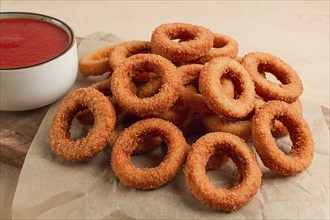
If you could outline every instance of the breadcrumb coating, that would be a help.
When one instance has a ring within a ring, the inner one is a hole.
[[[214,37],[211,31],[204,27],[183,23],[170,23],[168,24],[163,24],[158,27],[153,31],[151,39],[152,48],[152,52],[160,55],[174,62],[185,62],[194,60],[199,58],[209,52],[213,45],[213,41]],[[177,42],[171,40],[178,39],[183,40],[178,42]]]
[[[179,91],[181,87],[181,78],[177,73],[176,67],[169,61],[159,55],[149,54],[137,54],[128,58],[116,69],[112,75],[111,88],[113,95],[117,101],[119,106],[123,109],[141,117],[149,117],[156,116],[168,110],[172,106],[174,105],[179,96]],[[131,81],[138,72],[135,70],[142,70],[147,67],[152,69],[162,78],[162,85],[158,93],[151,97],[145,98],[139,98],[128,88]]]
[[[80,73],[86,76],[92,76],[101,75],[105,73],[106,72],[111,72],[114,70],[110,67],[109,62],[109,55],[113,52],[116,47],[116,45],[111,45],[109,46],[103,47],[93,51],[89,53],[83,57],[79,60],[79,69]]]
[[[53,120],[50,132],[50,142],[53,152],[57,155],[71,161],[76,162],[84,161],[93,157],[101,151],[106,145],[107,140],[115,126],[116,117],[114,109],[109,100],[100,92],[91,88],[80,88],[66,96],[60,106]],[[74,141],[70,139],[70,129],[71,123],[77,112],[78,112],[87,107],[91,111],[95,119],[93,126],[85,137]]]
[[[287,176],[288,175],[294,175],[308,168],[312,161],[314,153],[314,147],[312,135],[308,125],[301,114],[297,114],[297,110],[289,104],[282,101],[269,101],[258,109],[253,117],[252,124],[252,137],[255,148],[264,165],[276,173]],[[275,140],[272,135],[270,126],[273,119],[279,119],[288,130],[292,144],[292,150],[288,155],[278,148]]]
[[[229,133],[213,132],[203,136],[194,143],[188,155],[186,163],[184,167],[184,173],[188,187],[193,195],[204,204],[214,209],[226,212],[232,212],[242,207],[254,197],[260,187],[262,174],[258,163],[254,154],[247,144],[240,138]],[[227,190],[220,187],[218,188],[213,185],[206,174],[205,167],[210,157],[220,153],[229,157],[236,165],[238,173],[238,180],[234,187]]]
[[[125,185],[133,187],[137,189],[153,189],[158,188],[167,183],[177,174],[184,164],[187,152],[187,144],[180,130],[170,122],[161,119],[151,118],[139,121],[124,130],[117,140],[115,145],[113,148],[111,158],[111,166],[117,178]],[[156,134],[160,136],[167,145],[167,153],[164,159],[157,167],[149,168],[139,168],[134,166],[130,159],[132,153],[137,147],[140,138],[149,134]]]
[[[281,59],[273,55],[265,53],[259,52],[253,52],[248,54],[243,57],[242,63],[251,76],[251,77],[254,82],[256,93],[261,97],[266,100],[279,100],[291,103],[297,100],[301,95],[303,90],[303,86],[301,81],[298,75],[295,70]],[[273,74],[282,84],[278,84],[270,81],[265,78],[260,72],[269,72]]]
[[[222,57],[220,58],[216,58],[205,64],[201,72],[199,79],[199,85],[200,91],[204,98],[204,100],[210,109],[214,112],[220,115],[230,118],[242,118],[248,115],[252,111],[254,107],[255,93],[253,82],[249,74],[241,64],[234,60],[226,57]],[[223,75],[230,79],[238,82],[235,83],[235,90],[238,91],[238,98],[227,97],[226,93],[221,85],[220,80]],[[238,88],[236,88],[237,84]]]

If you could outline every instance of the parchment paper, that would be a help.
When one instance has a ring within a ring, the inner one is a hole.
[[[329,130],[324,120],[319,104],[302,101],[305,118],[309,124],[314,137],[315,149],[315,155],[312,165],[305,171],[295,176],[289,177],[278,176],[262,166],[263,176],[260,189],[252,201],[236,212],[228,214],[212,210],[203,205],[192,196],[186,185],[182,171],[169,183],[159,189],[146,191],[132,189],[123,185],[117,181],[110,167],[110,149],[106,148],[96,157],[86,162],[80,163],[72,163],[55,156],[51,151],[49,141],[49,132],[52,120],[58,108],[60,101],[51,106],[43,121],[31,146],[22,169],[12,208],[13,219],[27,219],[31,218],[48,219],[183,219],[329,219]],[[220,171],[210,172],[210,179],[216,184],[226,181],[219,179],[219,175],[225,175],[230,179],[233,175],[233,169],[228,165]],[[80,45],[79,54],[81,56],[94,49],[109,43],[84,40]],[[79,77],[74,88],[85,86],[101,79]],[[290,144],[287,138],[278,140],[282,147]]]

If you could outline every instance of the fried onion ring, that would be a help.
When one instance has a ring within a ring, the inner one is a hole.
[[[111,54],[109,60],[110,66],[114,69],[115,69],[125,60],[129,57],[136,54],[145,53],[150,53],[151,49],[151,45],[150,42],[144,41],[129,41],[118,44]]]
[[[230,118],[242,118],[248,115],[252,111],[254,107],[254,103],[255,95],[254,86],[249,74],[244,68],[244,67],[234,60],[226,57],[222,57],[220,58],[216,58],[205,64],[201,72],[199,79],[199,83],[200,91],[203,97],[205,102],[211,110],[220,115]],[[220,80],[223,76],[226,76],[232,80],[234,80],[235,89],[238,94],[237,100],[227,96],[223,89],[221,85]]]
[[[88,87],[88,88],[92,88],[97,90],[99,91],[108,98],[115,109],[117,117],[117,121],[120,123],[123,120],[118,120],[123,118],[127,115],[126,113],[122,114],[120,114],[124,112],[119,108],[115,99],[112,95],[111,88],[111,74],[108,79],[95,83]],[[86,125],[92,125],[94,122],[93,114],[91,113],[90,109],[85,109],[85,110],[78,112],[75,117],[81,124]],[[135,83],[130,83],[130,87],[129,85],[130,90],[134,93],[136,93],[136,88],[134,84]]]
[[[202,114],[201,117],[204,125],[207,130],[211,132],[225,132],[230,133],[239,137],[245,140],[246,141],[251,141],[252,139],[251,132],[252,126],[252,122],[250,118],[238,119],[229,119],[219,115],[213,114]],[[261,106],[264,102],[261,98],[256,98],[255,101],[255,109]]]
[[[200,73],[204,65],[196,64],[188,64],[190,65],[185,65],[178,68],[178,74],[180,74],[182,78],[182,83],[184,87],[181,90],[179,98],[178,103],[188,110],[193,112],[197,112],[203,114],[209,114],[213,112],[209,108],[204,101],[204,97],[197,92]],[[229,79],[223,78],[220,81],[223,88],[226,94],[233,98],[234,95],[234,85]]]
[[[101,75],[105,73],[106,72],[112,72],[112,69],[109,64],[109,55],[113,52],[116,47],[116,45],[111,45],[106,47],[100,48],[89,53],[80,59],[79,64],[79,69],[81,74],[85,76],[92,76]]]
[[[204,125],[207,130],[211,132],[225,132],[233,134],[247,141],[252,141],[252,122],[251,118],[241,119],[236,120],[230,119],[214,114],[202,114],[201,117]],[[274,137],[280,137],[284,136],[288,134],[288,132],[284,125],[278,120],[273,120],[271,126],[271,132]],[[291,104],[296,110],[298,114],[302,114],[302,107],[299,100]],[[255,110],[266,102],[260,98],[256,98],[255,105]]]
[[[199,63],[204,64],[210,61],[214,58],[221,57],[225,57],[234,58],[237,56],[238,52],[238,44],[235,40],[228,36],[221,34],[214,33],[213,36],[214,34],[213,48],[205,55],[199,58],[196,62]]]
[[[154,30],[152,34],[151,42],[152,48],[152,52],[160,55],[174,62],[185,62],[194,60],[208,53],[213,45],[213,33],[209,30],[203,27],[189,24],[181,23],[170,23],[161,25]],[[179,42],[171,41],[174,39],[182,39],[183,41]]]
[[[82,88],[76,90],[65,97],[58,110],[53,120],[50,132],[50,142],[53,152],[57,155],[71,161],[78,162],[92,158],[102,150],[106,144],[106,142],[112,130],[114,129],[116,117],[114,109],[110,102],[103,94],[96,90],[91,88]],[[86,107],[90,109],[95,118],[93,126],[89,131],[86,137],[73,141],[70,138],[70,126],[73,119],[77,112],[81,111],[81,109],[85,109]]]
[[[251,141],[252,137],[251,136],[252,123],[251,120],[234,120],[222,117],[215,114],[202,114],[201,117],[204,125],[208,131],[213,132],[225,132],[233,134],[245,140],[246,141]]]
[[[305,170],[312,162],[314,151],[314,147],[312,135],[307,123],[301,115],[296,113],[296,109],[287,103],[280,101],[269,101],[263,105],[258,109],[253,117],[252,136],[255,148],[261,159],[264,165],[274,172],[285,176],[294,175]],[[279,149],[271,133],[270,124],[275,119],[281,121],[288,130],[292,144],[291,151],[288,155]]]
[[[156,116],[164,112],[174,105],[179,96],[179,92],[181,85],[181,78],[177,73],[176,67],[169,61],[159,55],[149,54],[137,54],[128,58],[116,69],[112,75],[111,88],[113,95],[116,99],[120,107],[125,110],[141,117],[147,117]],[[128,88],[131,81],[138,72],[135,70],[142,70],[144,67],[153,68],[153,72],[158,73],[162,80],[162,85],[158,93],[151,97],[145,98],[143,99],[139,98]]]
[[[169,182],[177,173],[182,167],[186,157],[187,151],[187,144],[180,130],[171,123],[161,119],[150,118],[138,122],[125,129],[118,139],[112,151],[111,161],[111,165],[116,177],[125,185],[133,187],[137,189],[156,189]],[[139,168],[134,166],[130,160],[130,156],[137,146],[139,138],[149,134],[158,134],[163,138],[168,147],[167,154],[162,162],[157,167],[151,168]]]
[[[243,140],[238,137],[228,133],[215,132],[213,133],[209,133],[203,136],[194,143],[188,155],[184,170],[187,184],[191,192],[197,199],[211,208],[227,212],[235,211],[243,206],[252,199],[257,192],[261,183],[261,178],[262,174],[258,163],[254,154],[247,144]],[[234,187],[228,190],[215,187],[210,181],[205,171],[206,164],[211,156],[220,153],[229,157],[230,157],[237,167],[238,175],[238,180]]]
[[[279,58],[273,55],[265,53],[257,52],[253,52],[244,56],[242,63],[251,76],[254,83],[256,92],[258,95],[266,100],[279,100],[287,102],[293,102],[297,100],[302,93],[303,89],[302,83],[298,75],[289,65]],[[259,73],[262,72],[269,72],[273,74],[282,84],[275,83],[268,80]]]

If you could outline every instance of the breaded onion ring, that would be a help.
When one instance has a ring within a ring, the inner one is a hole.
[[[80,73],[86,76],[92,76],[101,75],[105,73],[106,72],[112,72],[112,69],[109,64],[109,55],[113,52],[116,47],[116,45],[111,45],[106,47],[100,48],[89,53],[80,59],[79,64],[79,69]]]
[[[152,34],[151,42],[152,48],[152,52],[160,55],[174,62],[185,62],[194,60],[208,53],[213,45],[213,33],[209,30],[203,27],[189,24],[181,23],[170,23],[161,25],[154,30]],[[175,39],[182,39],[183,41],[179,42],[171,41]]]
[[[129,41],[118,44],[111,54],[109,58],[109,62],[111,67],[115,69],[125,60],[129,57],[136,54],[145,53],[150,53],[151,49],[151,45],[150,42],[144,41]]]
[[[182,83],[184,87],[181,90],[179,98],[178,103],[188,110],[193,112],[197,112],[203,114],[210,114],[213,112],[209,108],[204,101],[204,97],[197,92],[198,88],[199,76],[202,69],[204,65],[196,64],[191,64],[187,65],[184,65],[178,68],[178,74],[180,74],[182,78]],[[229,79],[223,78],[220,81],[223,88],[226,94],[233,98],[234,95],[234,85]]]
[[[265,53],[258,52],[254,52],[248,54],[243,57],[242,63],[251,76],[254,83],[256,92],[258,95],[266,100],[281,100],[287,102],[293,102],[297,100],[302,93],[303,89],[302,83],[298,75],[289,65],[279,58],[273,55]],[[269,72],[273,74],[282,84],[275,83],[268,80],[259,73],[262,72]]]
[[[119,107],[115,99],[112,95],[111,88],[111,74],[108,79],[93,84],[87,88],[92,88],[97,90],[99,91],[108,98],[115,109],[117,117],[117,121],[120,123],[123,120],[118,120],[119,117],[119,119],[123,119],[127,114],[127,113],[122,114],[123,112]],[[86,125],[92,125],[94,121],[93,115],[90,110],[91,109],[85,109],[85,110],[78,112],[75,117],[81,124]],[[129,85],[130,90],[134,93],[136,93],[136,88],[134,83],[130,83],[130,87]]]
[[[211,132],[223,132],[230,133],[239,137],[245,140],[246,141],[250,141],[252,140],[251,131],[252,127],[252,123],[251,118],[246,117],[242,119],[232,119],[226,118],[222,116],[214,114],[202,114],[201,117],[204,125],[207,130]],[[261,106],[264,102],[261,98],[256,98],[255,101],[255,109]]]
[[[207,130],[211,132],[225,132],[233,134],[245,140],[246,141],[251,141],[252,137],[251,136],[252,123],[251,120],[235,120],[222,117],[215,114],[204,114],[200,116],[202,117],[203,123]]]
[[[173,178],[182,167],[186,157],[187,151],[187,144],[180,130],[171,123],[167,121],[160,119],[151,118],[151,119],[142,120],[125,129],[120,136],[112,150],[111,165],[116,177],[125,185],[133,187],[137,189],[153,189],[158,188],[167,183]],[[167,154],[162,162],[157,167],[151,168],[139,168],[134,166],[130,160],[130,156],[137,146],[139,138],[149,134],[155,134],[160,135],[168,146]]]
[[[114,104],[112,101],[112,93],[110,89],[111,81],[111,75],[108,79],[95,83],[88,87],[86,88],[92,88],[97,90],[103,94],[104,96],[108,97],[109,100],[114,107],[115,102]],[[94,118],[92,112],[89,110],[91,109],[85,109],[85,110],[78,112],[75,117],[79,122],[80,123],[84,125],[92,125],[94,122]]]
[[[203,203],[214,209],[229,212],[235,211],[243,206],[252,199],[257,192],[261,183],[261,170],[254,154],[246,143],[238,137],[228,133],[215,132],[213,133],[209,133],[203,136],[194,143],[188,155],[186,163],[184,168],[184,172],[189,189],[196,198]],[[210,181],[205,171],[205,167],[210,157],[218,153],[220,153],[230,157],[237,167],[238,175],[238,180],[234,187],[228,190],[215,187]]]
[[[242,118],[248,115],[248,113],[252,111],[254,107],[254,103],[255,95],[254,86],[249,74],[244,68],[244,67],[234,60],[226,57],[222,57],[220,58],[216,58],[205,64],[201,72],[199,79],[199,83],[200,91],[203,97],[205,102],[211,110],[220,115],[230,118]],[[234,99],[226,95],[221,85],[220,80],[224,75],[237,83],[234,83],[236,92],[238,93],[238,98]]]
[[[233,59],[237,56],[238,52],[238,44],[235,40],[228,36],[221,34],[214,33],[213,36],[214,34],[213,48],[205,55],[199,58],[196,62],[199,63],[204,64],[210,61],[214,58],[221,57],[226,57],[233,58]]]
[[[215,114],[202,114],[201,117],[204,125],[207,130],[211,132],[225,132],[233,134],[247,141],[252,141],[252,122],[251,118],[247,118],[235,120],[226,118]],[[274,120],[270,126],[273,137],[280,137],[284,136],[288,134],[288,132],[284,125],[278,120]],[[298,101],[290,104],[295,108],[297,113],[300,114],[302,113],[302,107],[300,101]],[[265,101],[259,98],[256,98],[255,105],[255,110],[265,103]]]
[[[58,110],[53,120],[50,132],[50,142],[53,152],[57,155],[71,161],[78,162],[86,160],[93,157],[103,149],[109,136],[115,125],[116,118],[114,109],[108,99],[103,94],[96,90],[91,88],[81,88],[71,93],[66,97],[65,97]],[[90,109],[95,118],[93,127],[89,131],[86,136],[73,142],[70,138],[70,126],[73,119],[77,112],[81,111],[81,109],[85,109],[86,107]]]
[[[258,109],[253,117],[252,136],[255,148],[265,166],[276,173],[287,176],[290,175],[294,175],[306,169],[312,162],[314,151],[314,147],[312,135],[307,123],[301,115],[297,114],[296,109],[287,103],[280,101],[269,101],[263,105]],[[271,133],[270,125],[272,120],[277,119],[282,122],[288,131],[292,142],[292,150],[288,155],[279,149]]]
[[[116,100],[121,108],[125,110],[141,117],[152,116],[156,116],[164,112],[174,105],[174,104],[178,98],[181,85],[181,78],[177,73],[176,67],[169,61],[159,55],[149,54],[137,54],[126,59],[112,74],[111,89]],[[153,72],[158,73],[162,80],[162,85],[158,93],[151,97],[142,99],[137,97],[128,87],[132,79],[138,73],[137,70],[142,70],[144,67],[153,68]]]
[[[120,44],[116,46],[116,47],[111,54],[110,58],[109,59],[110,66],[114,69],[120,65],[124,60],[133,55],[139,54],[142,53],[150,53],[151,51],[151,43],[146,41],[128,41]],[[158,75],[152,72],[146,71],[144,72],[140,72],[134,77],[134,81],[137,82],[143,82],[151,80],[149,79],[154,79],[158,77]]]

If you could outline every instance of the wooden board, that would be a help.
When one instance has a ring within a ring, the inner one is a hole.
[[[49,107],[48,106],[34,110],[18,112],[14,112],[0,111],[0,160],[8,164],[13,165],[20,168],[23,165],[25,157],[27,153],[31,143]]]

